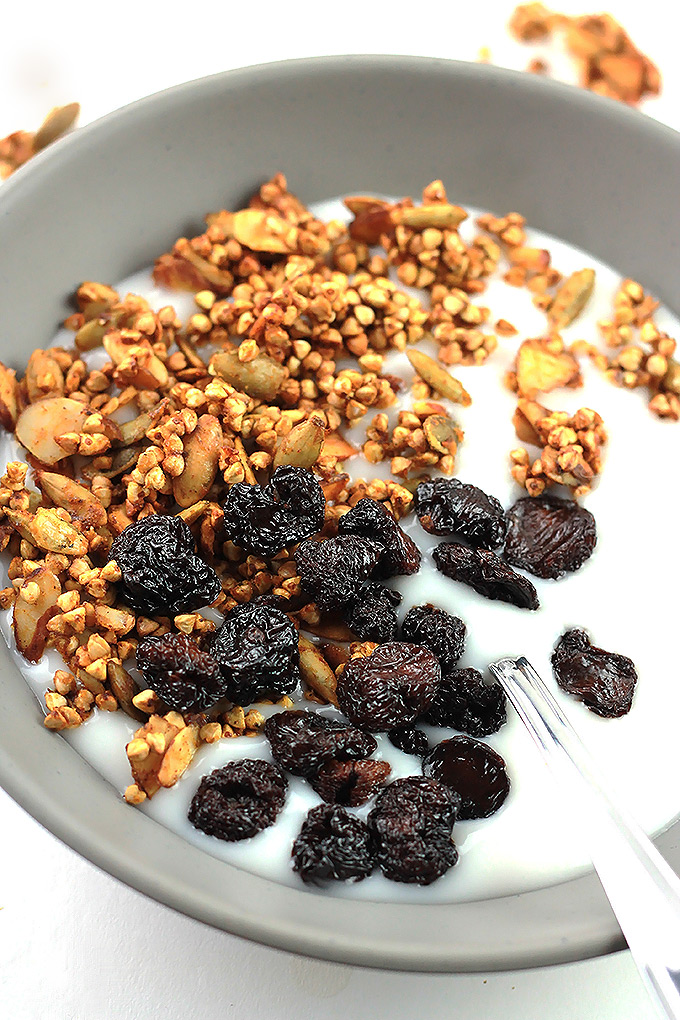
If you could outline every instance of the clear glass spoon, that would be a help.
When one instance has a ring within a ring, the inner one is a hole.
[[[561,785],[563,795],[574,804],[574,818],[578,819],[594,865],[646,987],[665,1017],[680,1020],[680,880],[630,814],[611,792],[582,742],[542,679],[523,656],[516,660],[502,659],[489,665],[490,670],[500,683]]]

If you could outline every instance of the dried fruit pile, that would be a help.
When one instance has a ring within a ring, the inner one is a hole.
[[[594,281],[587,269],[563,281],[545,251],[528,247],[521,216],[479,218],[480,234],[467,244],[457,230],[467,213],[450,203],[440,181],[427,186],[421,203],[347,198],[352,223],[322,222],[291,193],[280,173],[256,192],[247,208],[211,214],[205,234],[179,240],[154,265],[155,283],[194,292],[197,311],[182,324],[170,305],[155,311],[143,298],[88,281],[77,288],[77,310],[65,323],[74,333],[74,346],[33,351],[23,379],[0,364],[0,422],[25,448],[27,463],[11,462],[0,480],[0,547],[10,554],[9,586],[0,593],[2,608],[12,606],[17,649],[35,663],[50,646],[66,660],[46,695],[46,726],[57,731],[79,726],[97,710],[123,711],[140,724],[126,748],[133,779],[125,798],[136,805],[178,781],[202,744],[263,732],[276,765],[246,757],[203,778],[189,812],[195,826],[223,840],[245,839],[273,824],[286,803],[287,773],[304,778],[325,803],[311,811],[293,848],[294,866],[305,882],[364,877],[377,865],[393,880],[428,884],[456,863],[451,831],[456,818],[486,817],[502,805],[510,786],[502,759],[478,738],[494,733],[506,722],[505,695],[473,668],[458,669],[467,633],[463,621],[430,604],[412,607],[399,625],[400,594],[392,579],[418,573],[422,553],[398,522],[414,510],[425,532],[446,538],[433,553],[438,570],[482,595],[528,610],[539,607],[535,586],[520,570],[553,580],[582,567],[597,541],[593,517],[575,502],[542,494],[546,485],[562,483],[580,498],[601,469],[602,420],[587,408],[568,418],[535,402],[538,394],[582,383],[577,355],[593,351],[567,348],[559,335],[586,304]],[[522,440],[545,448],[534,464],[513,452],[513,476],[534,498],[520,498],[509,510],[475,485],[451,477],[463,432],[449,408],[469,406],[471,397],[444,365],[482,365],[514,327],[502,319],[489,331],[489,310],[473,302],[505,257],[508,283],[529,288],[547,317],[547,336],[521,343],[508,384],[519,396],[515,425]],[[635,677],[623,658],[578,642],[571,631],[554,652],[558,681],[596,710],[613,716],[629,709]],[[680,417],[670,338],[652,330],[653,305],[627,281],[606,338],[630,346],[633,324],[655,352],[638,363],[635,385],[650,385],[656,413]],[[350,480],[343,462],[359,453],[345,433],[372,410],[362,454],[370,464],[389,461],[391,480]],[[385,372],[385,353],[406,350],[414,373],[411,409],[387,416],[405,382]],[[390,765],[377,757],[376,733],[385,734],[425,775],[390,783]],[[422,723],[464,733],[433,745]],[[428,331],[438,345],[438,360],[415,347]],[[402,284],[424,289],[423,303],[387,277],[392,268]],[[376,799],[365,822],[348,811]],[[102,348],[108,359],[90,368],[87,353]],[[319,711],[292,709],[300,692]]]

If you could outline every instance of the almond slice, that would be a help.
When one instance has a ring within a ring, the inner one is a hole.
[[[538,392],[547,392],[563,386],[576,387],[583,383],[578,363],[572,354],[566,351],[556,352],[551,349],[553,342],[540,339],[530,339],[521,344],[517,354],[516,367],[517,388],[520,395],[532,399]]]
[[[69,455],[58,444],[55,437],[66,433],[80,433],[84,422],[88,415],[88,410],[81,402],[65,397],[50,397],[29,405],[20,415],[16,424],[16,435],[22,445],[42,463],[48,465],[55,464]]]
[[[13,616],[13,629],[17,648],[29,662],[36,662],[42,657],[49,634],[47,623],[57,611],[57,600],[61,592],[61,586],[56,576],[45,567],[40,567],[31,573],[22,581],[14,607]],[[31,594],[30,602],[22,597],[22,593]],[[33,598],[37,588],[37,597]]]

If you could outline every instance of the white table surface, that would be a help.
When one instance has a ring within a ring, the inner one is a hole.
[[[654,1016],[628,953],[567,966],[501,974],[438,976],[387,973],[318,962],[256,946],[180,916],[118,883],[63,846],[0,791],[0,1020],[144,1020],[237,1017],[241,1020],[346,1020],[412,1020],[416,1017],[468,1020],[653,1020]],[[316,2],[239,4],[213,0],[187,6],[124,0],[114,4],[36,2],[3,5],[0,68],[0,137],[18,128],[36,128],[50,106],[78,99],[83,124],[142,96],[190,79],[234,67],[291,57],[358,52],[406,53],[474,60],[481,46],[489,46],[493,63],[523,69],[533,52],[509,39],[504,27],[513,2],[433,0],[415,17],[405,18],[395,3],[351,0],[341,6]],[[680,67],[672,8],[667,0],[614,0],[605,7],[620,19],[638,45],[659,64],[664,78],[664,95],[647,103],[644,112],[680,129]],[[564,1],[557,8],[566,13],[598,12],[601,5]],[[552,66],[564,73],[565,61],[551,60]]]

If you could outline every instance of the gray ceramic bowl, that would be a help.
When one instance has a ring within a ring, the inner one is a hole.
[[[236,206],[277,168],[285,171],[293,189],[309,202],[342,193],[416,194],[433,177],[443,177],[454,200],[502,213],[517,208],[536,226],[585,249],[649,286],[678,314],[680,207],[676,197],[680,168],[680,136],[617,104],[533,77],[477,65],[418,58],[371,56],[305,60],[246,69],[187,84],[141,101],[83,129],[39,157],[1,189],[0,198],[0,359],[22,367],[33,347],[43,344],[70,309],[66,299],[81,279],[116,280],[150,263],[181,232],[199,228],[205,210]],[[602,954],[623,947],[619,930],[594,875],[536,892],[460,905],[421,906],[343,901],[272,884],[213,859],[126,805],[66,743],[43,728],[40,709],[0,641],[0,782],[37,820],[94,863],[146,894],[208,923],[268,945],[353,964],[431,971],[493,970],[535,966]],[[658,840],[661,850],[680,867],[677,825]]]

